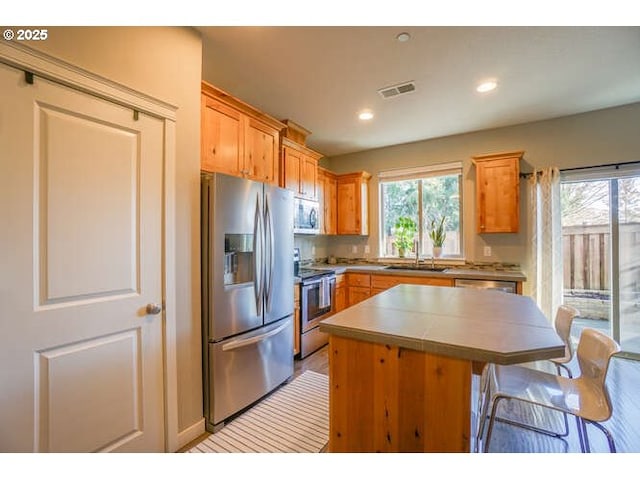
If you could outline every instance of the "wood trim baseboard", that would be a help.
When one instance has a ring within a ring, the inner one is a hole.
[[[200,437],[205,434],[205,421],[204,416],[194,424],[179,432],[177,436],[177,443],[178,447],[174,451],[174,452],[182,449]]]

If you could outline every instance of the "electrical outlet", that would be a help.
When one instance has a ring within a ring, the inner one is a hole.
[[[316,248],[317,247],[313,246],[311,248],[311,255],[314,256],[315,256],[316,252]]]
[[[365,254],[369,254],[370,252],[370,248],[368,244],[364,246],[364,252]]]
[[[352,254],[356,254],[357,252],[357,245],[352,245]]]
[[[490,257],[492,254],[492,250],[490,246],[485,246],[484,249],[484,256],[486,257]]]

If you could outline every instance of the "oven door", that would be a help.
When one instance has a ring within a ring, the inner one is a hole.
[[[333,306],[335,301],[335,275],[326,275],[303,283],[301,289],[301,332],[306,332],[317,326],[322,318],[333,310]]]

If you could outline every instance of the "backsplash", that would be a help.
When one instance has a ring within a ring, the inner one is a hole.
[[[495,271],[516,272],[521,272],[521,268],[520,264],[512,263],[486,262],[474,262],[466,261],[465,263],[449,264],[445,262],[441,263],[450,269],[455,269]],[[383,260],[375,260],[367,258],[335,257],[335,264],[346,265],[376,265],[400,263],[391,259],[387,261]],[[324,256],[323,257],[307,258],[300,263],[307,265],[315,264],[318,265],[330,265],[328,257]],[[424,263],[423,259],[420,263]]]
[[[294,246],[300,249],[300,266],[306,266],[317,264],[329,264],[328,260],[332,255],[337,264],[346,265],[368,265],[374,265],[404,263],[395,259],[380,259],[370,256],[362,256],[366,242],[366,237],[352,236],[339,242],[331,237],[320,235],[299,235],[294,235]],[[453,269],[517,272],[522,272],[520,263],[494,262],[477,262],[467,261],[463,263],[455,262],[449,262],[444,259],[435,263]],[[422,264],[430,259],[421,259]],[[355,248],[357,253],[352,252]]]

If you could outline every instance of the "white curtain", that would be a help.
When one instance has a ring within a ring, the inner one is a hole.
[[[529,279],[531,287],[531,295],[536,301],[539,307],[549,320],[553,321],[557,308],[563,303],[563,277],[560,191],[560,172],[556,166],[535,171],[529,179],[529,230],[532,234],[530,249],[530,259],[531,265]]]

